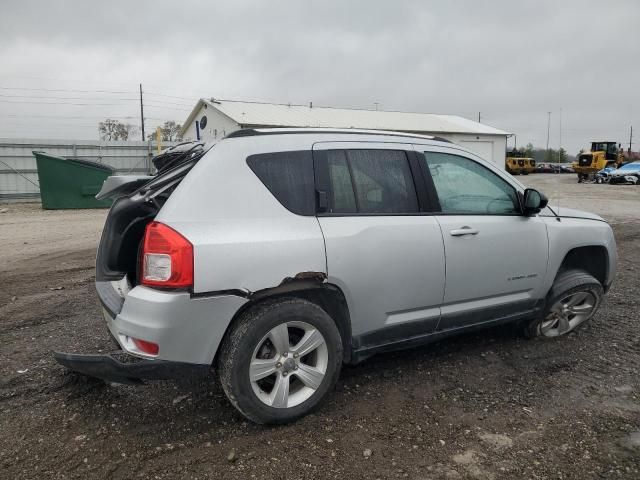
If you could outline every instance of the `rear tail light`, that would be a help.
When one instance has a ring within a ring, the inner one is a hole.
[[[159,222],[152,222],[146,226],[143,243],[142,256],[142,273],[141,284],[149,286],[158,286],[172,288],[184,288],[193,286],[193,247],[189,241],[173,229]]]

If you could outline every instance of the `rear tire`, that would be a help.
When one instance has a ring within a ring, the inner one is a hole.
[[[226,335],[222,345],[218,361],[218,369],[222,386],[231,403],[248,419],[261,424],[281,424],[291,422],[309,413],[318,406],[337,380],[342,363],[343,354],[342,341],[336,324],[326,312],[315,304],[298,298],[284,298],[260,304],[244,312]]]
[[[580,270],[566,270],[558,275],[548,295],[544,312],[541,318],[532,321],[524,326],[524,333],[527,338],[542,337],[555,337],[564,335],[577,329],[590,320],[599,308],[604,292],[601,283],[587,272]]]

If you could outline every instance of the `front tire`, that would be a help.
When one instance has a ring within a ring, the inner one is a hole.
[[[281,424],[293,421],[307,414],[317,407],[338,379],[343,357],[342,339],[335,323],[323,309],[308,301],[296,298],[285,298],[266,302],[244,312],[225,337],[218,360],[218,369],[222,386],[231,403],[248,419],[261,424]]]
[[[599,307],[604,293],[603,288],[599,281],[587,272],[580,270],[566,270],[558,275],[548,295],[545,309],[542,317],[531,322],[524,327],[524,335],[530,338],[537,337],[549,338],[561,336],[577,329],[591,319]]]

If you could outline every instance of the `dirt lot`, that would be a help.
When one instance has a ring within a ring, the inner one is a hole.
[[[318,412],[288,427],[261,427],[245,422],[228,403],[213,377],[199,385],[160,382],[140,387],[110,386],[68,374],[52,360],[51,350],[98,351],[111,349],[93,288],[93,260],[105,211],[43,212],[35,205],[5,205],[8,211],[0,214],[0,468],[3,478],[153,478],[267,478],[282,479],[469,478],[504,479],[525,478],[640,478],[640,334],[637,296],[640,291],[640,187],[577,184],[573,175],[533,175],[519,178],[542,189],[563,206],[590,209],[606,216],[614,224],[620,255],[618,279],[595,319],[579,332],[554,341],[526,341],[507,327],[452,339],[415,350],[377,356],[360,365],[345,368],[336,389]]]

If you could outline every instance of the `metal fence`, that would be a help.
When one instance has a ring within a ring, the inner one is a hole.
[[[56,156],[94,161],[110,166],[115,169],[118,174],[143,174],[150,171],[152,156],[156,154],[156,142],[128,141],[114,141],[108,142],[98,141],[48,140],[18,139],[0,139],[0,201],[7,200],[26,200],[39,198],[39,191],[36,161],[32,151],[43,151]],[[165,148],[177,144],[174,142],[164,142],[161,147]]]

